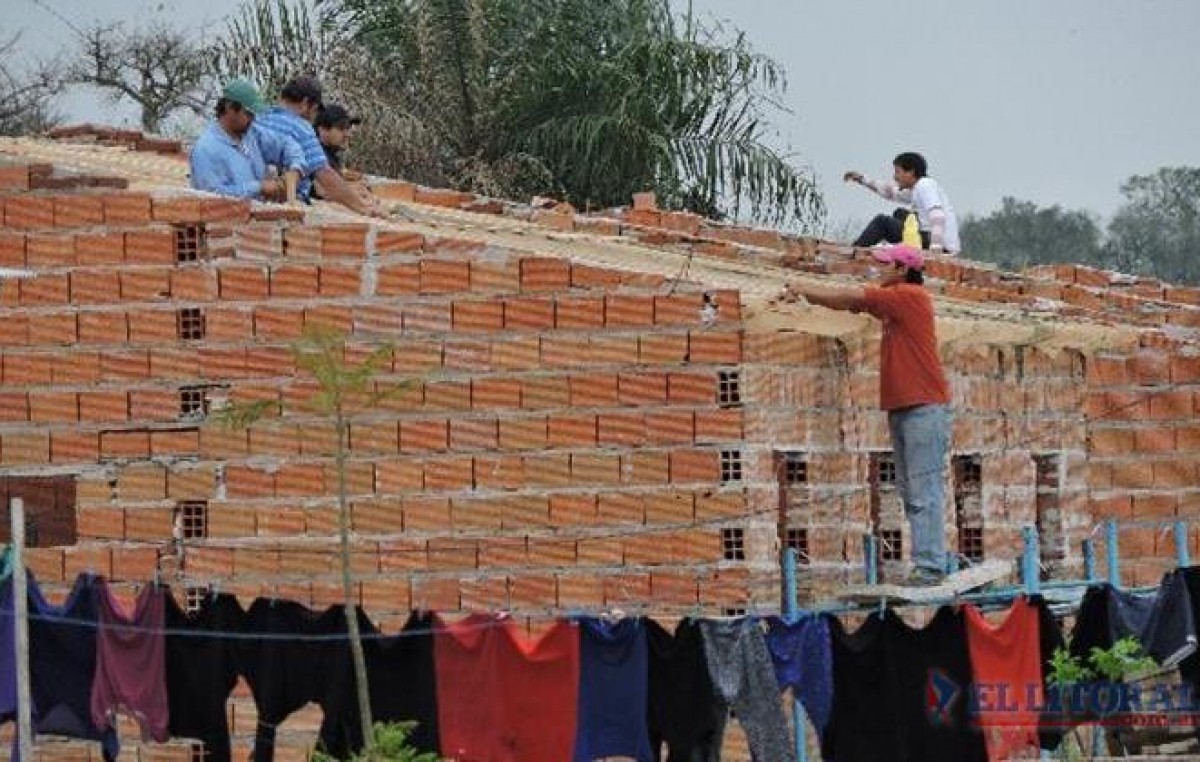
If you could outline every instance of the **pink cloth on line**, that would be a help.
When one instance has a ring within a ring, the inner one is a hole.
[[[90,707],[93,723],[99,728],[115,727],[114,717],[119,712],[126,712],[138,721],[144,738],[161,742],[169,739],[169,715],[165,663],[165,590],[155,585],[147,585],[138,596],[132,615],[127,617],[105,581],[98,581],[97,586],[98,621],[96,670],[92,688]]]

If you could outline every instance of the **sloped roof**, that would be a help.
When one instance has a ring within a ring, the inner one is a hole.
[[[842,245],[760,229],[716,223],[692,215],[651,210],[614,210],[594,215],[538,209],[527,204],[483,198],[455,191],[424,188],[400,181],[371,178],[373,190],[392,203],[395,217],[379,224],[396,229],[564,257],[576,262],[740,291],[748,331],[792,330],[840,336],[873,330],[869,318],[804,306],[769,304],[784,282],[812,280],[848,284],[865,282],[873,268],[869,253]],[[966,259],[946,257],[931,260],[928,272],[938,306],[940,335],[944,343],[968,338],[981,343],[1034,343],[1047,347],[1129,349],[1153,334],[1155,344],[1193,345],[1200,323],[1200,289],[1173,287],[1153,280],[1132,278],[1072,265],[1041,267],[1017,275]],[[136,132],[84,126],[60,130],[54,138],[0,138],[0,157],[53,164],[58,168],[124,177],[130,188],[165,193],[187,193],[187,162],[179,142],[145,137]],[[318,202],[302,213],[312,222],[365,220],[339,206]]]

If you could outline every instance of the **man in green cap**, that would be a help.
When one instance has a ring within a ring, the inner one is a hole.
[[[210,122],[193,147],[190,158],[190,180],[193,188],[230,196],[263,200],[285,200],[288,173],[293,175],[291,187],[295,188],[304,164],[304,157],[299,146],[290,138],[277,132],[260,129],[255,123],[255,116],[269,108],[255,86],[245,79],[237,79],[226,85],[216,105],[216,118]],[[268,175],[268,167],[276,168],[277,176]]]

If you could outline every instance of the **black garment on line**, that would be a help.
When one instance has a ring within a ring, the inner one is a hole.
[[[656,622],[646,619],[649,666],[648,704],[648,726],[654,762],[662,762],[661,748],[664,741],[668,748],[667,762],[705,762],[719,758],[720,732],[724,725],[726,710],[711,681],[698,622],[687,619],[681,621],[673,636]]]
[[[191,738],[204,742],[208,762],[231,762],[231,747],[226,704],[238,678],[235,641],[221,634],[242,632],[246,615],[233,595],[206,596],[196,612],[186,613],[170,594],[166,598],[165,621],[168,632],[166,639],[166,675],[169,704],[169,728],[172,737]],[[190,631],[186,635],[175,631]]]
[[[1200,700],[1200,652],[1194,652],[1179,664],[1179,670],[1182,682],[1190,688],[1192,705],[1192,709],[1200,709],[1197,704]],[[1175,570],[1187,593],[1187,600],[1190,605],[1194,619],[1200,611],[1200,567],[1192,566]],[[1195,734],[1200,738],[1200,725]]]
[[[437,697],[432,613],[414,611],[398,635],[390,637],[373,637],[365,639],[364,646],[373,719],[377,722],[415,721],[416,726],[408,738],[410,745],[422,752],[438,753]],[[351,679],[342,683],[343,691],[330,696],[320,734],[320,746],[333,757],[344,758],[361,749],[363,744],[355,682]],[[374,625],[361,616],[360,625],[364,634],[378,635]]]
[[[1174,570],[1164,575],[1157,592],[1151,595],[1139,595],[1116,589],[1108,584],[1092,586],[1086,591],[1073,632],[1070,651],[1074,656],[1087,657],[1093,648],[1107,649],[1122,638],[1133,637],[1142,645],[1142,651],[1164,666],[1175,666],[1196,651],[1197,633],[1185,570]]]
[[[337,698],[352,690],[353,675],[344,609],[340,606],[332,606],[319,614],[296,602],[260,599],[254,601],[246,615],[245,632],[274,636],[239,641],[238,650],[239,671],[250,685],[258,713],[253,762],[273,762],[276,728],[291,714],[310,702],[316,702],[325,712],[324,722],[335,724],[347,722],[344,717],[330,716],[330,709],[337,711],[345,708]],[[360,624],[366,619],[359,610]]]
[[[46,601],[32,576],[29,580],[29,613],[39,615],[30,619],[29,628],[31,688],[36,733],[55,734],[79,739],[100,741],[105,760],[114,760],[119,752],[119,740],[114,728],[100,730],[92,724],[90,708],[92,687],[96,665],[98,609],[95,576],[84,573],[78,576],[63,607],[54,607]]]
[[[924,629],[911,628],[892,610],[871,617],[857,630],[848,634],[838,620],[831,621],[834,693],[830,722],[821,740],[823,757],[841,762],[865,762],[886,759],[901,762],[987,762],[983,735],[970,724],[968,694],[972,678],[963,612],[943,606]],[[931,711],[929,700],[934,686],[949,693],[935,694],[947,699],[940,715]]]
[[[1030,603],[1037,608],[1039,617],[1039,634],[1040,656],[1042,668],[1043,697],[1047,696],[1051,686],[1050,678],[1054,653],[1066,645],[1061,625],[1054,615],[1044,597],[1037,595],[1029,598]],[[1041,749],[1053,750],[1059,747],[1065,732],[1054,723],[1043,723],[1038,732]]]

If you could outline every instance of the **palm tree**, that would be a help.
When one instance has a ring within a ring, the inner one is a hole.
[[[779,101],[786,88],[784,72],[776,62],[753,51],[743,35],[675,18],[665,0],[353,0],[336,0],[340,15],[386,71],[404,111],[412,117],[412,137],[437,147],[439,172],[458,187],[510,196],[557,192],[581,208],[626,204],[633,192],[653,188],[667,207],[811,226],[819,223],[825,209],[813,178],[768,145],[768,117],[783,111]]]

